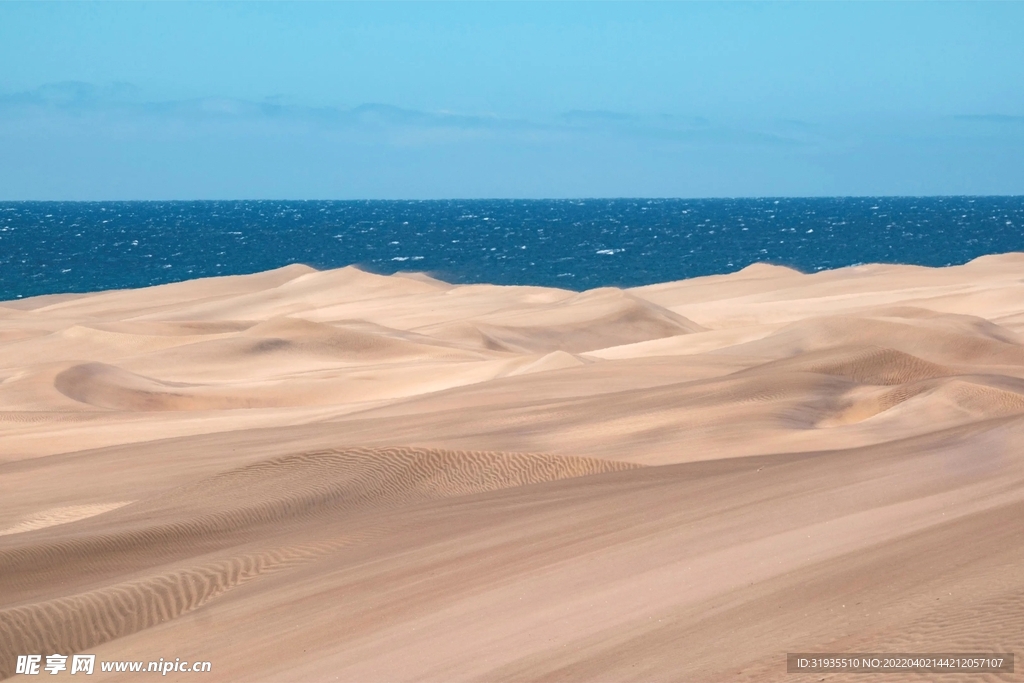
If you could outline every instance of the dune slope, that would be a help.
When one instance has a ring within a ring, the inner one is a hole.
[[[1024,254],[1005,254],[942,270],[877,264],[807,275],[762,263],[731,274],[625,290],[606,288],[581,293],[532,287],[453,286],[422,275],[379,276],[351,268],[320,272],[303,266],[136,290],[0,302],[0,678],[13,677],[17,654],[94,653],[100,661],[210,660],[210,681],[746,681],[822,679],[786,673],[786,652],[1024,652]],[[983,680],[1021,680],[1018,674],[985,674]],[[975,674],[947,674],[942,680],[980,680]],[[863,675],[827,674],[828,680],[863,680]],[[170,672],[166,680],[195,679],[192,673]],[[126,677],[96,670],[96,681]],[[885,680],[923,680],[911,672]]]

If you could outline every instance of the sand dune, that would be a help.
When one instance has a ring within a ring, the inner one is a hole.
[[[753,369],[757,373],[806,372],[844,377],[859,383],[869,385],[899,385],[915,381],[945,377],[955,373],[949,368],[926,361],[907,353],[889,348],[865,346],[836,347],[825,350],[800,353],[782,360],[766,363]]]
[[[89,652],[104,660],[210,660],[208,680],[483,681],[722,681],[805,680],[784,671],[788,651],[1024,652],[1024,549],[1024,254],[1006,254],[944,269],[874,264],[809,274],[760,263],[731,274],[625,290],[607,287],[582,293],[534,287],[454,286],[420,274],[377,275],[350,268],[319,272],[305,266],[135,290],[0,301],[0,678],[13,675],[16,654]],[[984,680],[1018,680],[1021,674],[988,674]]]
[[[642,341],[693,333],[704,329],[683,317],[649,303],[617,293],[611,300],[588,301],[583,294],[562,305],[528,313],[541,319],[530,325],[503,325],[484,322],[447,324],[419,328],[418,332],[441,339],[450,339],[476,342],[490,350],[503,350],[523,353],[560,351],[578,353]],[[521,312],[513,319],[526,322]],[[576,311],[577,306],[586,309],[583,316]],[[586,316],[591,310],[596,314],[592,317]]]
[[[338,533],[340,517],[358,518],[365,511],[631,468],[624,463],[545,455],[442,451],[422,449],[354,449],[296,454],[254,463],[204,479],[142,502],[88,526],[80,524],[70,537],[38,538],[29,543],[0,548],[0,561],[6,569],[0,581],[8,600],[30,603],[0,610],[0,638],[9,652],[50,651],[80,651],[180,616],[254,576],[287,564],[311,560],[346,544]],[[123,506],[124,502],[47,511],[0,533],[24,532],[91,517]],[[39,601],[33,590],[41,580],[59,583],[64,593],[87,577],[111,583],[102,588]],[[256,550],[253,539],[284,538],[296,525],[325,539],[318,542]],[[195,555],[208,557],[219,550],[226,558],[168,572],[164,567]],[[135,575],[155,565],[162,570],[143,579],[109,582],[113,575]]]

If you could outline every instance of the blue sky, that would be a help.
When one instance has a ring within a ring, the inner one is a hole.
[[[1024,194],[1024,3],[458,3],[4,3],[0,9],[0,199],[396,198],[642,196],[788,196],[894,194]]]

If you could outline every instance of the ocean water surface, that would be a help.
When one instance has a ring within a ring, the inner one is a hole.
[[[543,285],[579,290],[601,286],[632,286],[733,271],[759,261],[786,265],[808,272],[870,262],[902,263],[935,266],[960,264],[985,254],[1024,250],[1024,197],[951,197],[929,198],[875,198],[520,200],[367,201],[48,202],[0,202],[0,301],[45,294],[139,287],[209,276],[251,273],[299,262],[323,269],[355,264],[374,272],[425,271],[448,282]]]

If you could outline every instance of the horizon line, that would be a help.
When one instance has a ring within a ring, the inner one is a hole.
[[[704,201],[727,200],[798,200],[843,199],[949,199],[957,198],[974,199],[1005,199],[1024,198],[1024,194],[850,194],[846,195],[740,195],[718,196],[591,196],[567,197],[448,197],[426,198],[244,198],[150,199],[0,199],[0,204],[61,203],[93,204],[106,203],[193,203],[216,202],[404,202],[411,203],[448,202],[538,202],[542,201],[559,202],[588,201]]]

